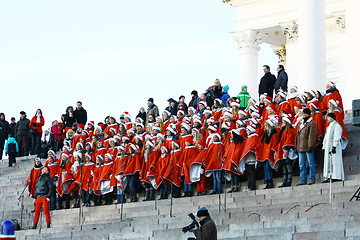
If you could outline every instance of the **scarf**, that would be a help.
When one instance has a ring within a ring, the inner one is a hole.
[[[37,118],[36,122],[39,123],[40,123],[40,122],[41,118],[40,120],[41,114],[36,114]]]

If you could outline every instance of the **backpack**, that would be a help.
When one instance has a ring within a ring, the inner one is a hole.
[[[14,143],[9,143],[8,146],[8,153],[9,155],[14,154],[16,154],[17,150],[16,152],[16,144]]]

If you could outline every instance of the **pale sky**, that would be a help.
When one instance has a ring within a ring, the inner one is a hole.
[[[29,119],[34,115],[37,108],[42,108],[47,127],[64,113],[67,106],[75,106],[80,99],[88,113],[88,120],[103,121],[104,117],[111,114],[118,118],[122,112],[129,111],[134,118],[141,107],[146,107],[147,98],[153,97],[161,113],[166,106],[168,97],[176,99],[181,95],[185,95],[187,104],[190,100],[190,92],[195,89],[201,94],[218,77],[223,85],[229,85],[230,96],[236,96],[246,82],[240,82],[239,77],[240,67],[237,45],[230,33],[235,31],[236,12],[234,8],[220,0],[183,0],[179,1],[163,0],[148,0],[126,1],[117,0],[97,1],[92,0],[62,1],[0,1],[0,71],[1,91],[0,112],[4,112],[8,121],[14,115],[18,121],[20,110],[26,111]],[[262,64],[268,64],[276,76],[277,59],[269,46],[262,44],[259,56],[259,79],[262,75]]]

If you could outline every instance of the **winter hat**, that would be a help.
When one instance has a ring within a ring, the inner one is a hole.
[[[274,127],[274,123],[269,119],[265,122],[267,123],[272,127]]]
[[[231,105],[232,106],[240,107],[240,103],[237,99],[236,101],[232,102]]]
[[[229,86],[227,85],[223,87],[223,90],[226,92],[228,92],[229,88]]]
[[[79,123],[78,128],[84,129],[84,124],[80,124]]]
[[[201,104],[205,106],[206,107],[207,106],[206,102],[202,101],[201,100],[198,104],[200,105]]]
[[[207,208],[205,207],[203,207],[199,209],[197,213],[197,217],[199,217],[210,216]]]
[[[272,104],[268,106],[267,109],[271,109],[272,110],[276,113],[277,111],[276,107],[274,107],[276,106]]]
[[[212,112],[210,108],[211,107],[207,107],[204,111],[203,113],[206,114],[212,114]]]
[[[256,131],[254,127],[250,125],[249,125],[245,128],[248,130],[252,133],[254,133]]]
[[[216,101],[221,105],[222,104],[222,100],[221,100],[217,98],[213,101],[215,102]]]
[[[188,110],[188,112],[191,111],[194,113],[196,112],[195,108],[191,107],[189,107]]]
[[[336,115],[335,114],[331,112],[332,113],[328,113],[327,116],[333,118],[335,121],[336,119]]]
[[[26,115],[25,111],[21,111],[20,114],[22,115]]]
[[[193,95],[197,96],[198,94],[199,93],[195,90],[194,90],[190,93]]]
[[[240,114],[246,116],[247,115],[245,111],[241,110],[239,110],[238,112],[239,116]]]
[[[241,89],[243,92],[245,88],[247,88],[246,84],[245,86],[244,84],[241,88]]]
[[[281,119],[285,122],[287,122],[291,125],[292,124],[290,119],[287,117],[285,117]]]
[[[272,98],[270,96],[266,96],[264,100],[265,101],[270,102],[268,103],[272,103]]]
[[[304,110],[303,108],[303,113],[306,114],[311,115],[311,112],[309,108],[305,108]]]
[[[335,83],[331,81],[327,81],[327,83],[326,84],[330,86],[332,88],[336,87],[335,86]]]
[[[154,102],[153,98],[149,98],[148,101],[152,103]]]

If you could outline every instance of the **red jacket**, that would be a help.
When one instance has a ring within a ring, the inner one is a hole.
[[[31,128],[34,122],[35,126],[36,130],[37,128],[37,133],[40,134],[42,134],[42,127],[44,126],[45,122],[44,118],[42,117],[44,116],[40,116],[40,122],[37,122],[37,116],[33,116],[31,120],[29,125]]]

